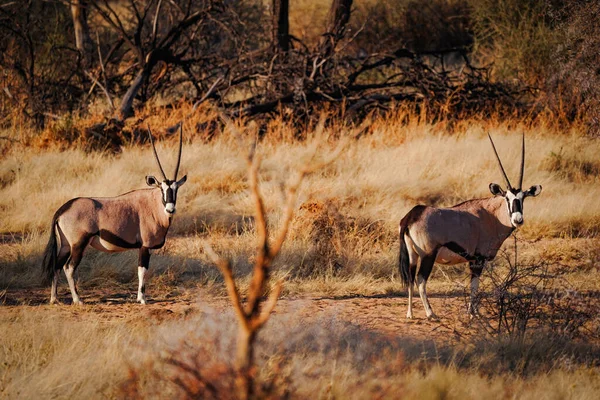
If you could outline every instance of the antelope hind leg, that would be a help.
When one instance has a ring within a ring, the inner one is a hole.
[[[73,300],[73,304],[79,305],[83,304],[79,296],[76,284],[74,278],[74,274],[83,256],[84,249],[88,242],[84,242],[86,243],[72,248],[71,253],[71,258],[63,268],[67,279],[72,296]]]
[[[427,280],[432,270],[437,254],[432,255],[423,257],[421,260],[419,271],[417,275],[417,281],[419,292],[426,314],[427,318],[431,320],[437,320],[438,318],[434,313],[429,302],[427,297],[426,288]]]

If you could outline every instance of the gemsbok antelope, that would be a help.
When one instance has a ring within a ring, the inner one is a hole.
[[[111,253],[139,249],[138,277],[139,281],[137,301],[146,305],[144,277],[148,269],[151,249],[157,249],[163,246],[175,212],[178,189],[186,182],[187,176],[177,180],[181,158],[182,146],[182,126],[180,128],[178,157],[173,180],[167,177],[161,165],[153,140],[149,126],[148,131],[154,155],[163,178],[160,182],[153,176],[146,176],[146,183],[152,189],[139,189],[114,197],[90,198],[75,198],[68,201],[57,210],[52,220],[50,236],[44,255],[42,266],[46,283],[52,282],[50,304],[57,302],[57,286],[60,269],[64,270],[72,294],[73,304],[82,304],[73,276],[88,245],[98,250]]]
[[[427,298],[426,284],[435,262],[448,265],[468,262],[471,273],[469,315],[475,316],[474,297],[479,285],[479,278],[487,262],[494,259],[501,246],[514,230],[523,224],[523,202],[526,197],[539,195],[542,189],[540,185],[531,186],[528,190],[522,190],[525,155],[525,139],[523,134],[519,182],[516,188],[512,186],[504,169],[491,136],[488,134],[494,152],[507,187],[506,192],[497,183],[490,183],[489,188],[494,197],[468,200],[449,208],[437,208],[418,205],[406,214],[400,223],[400,273],[403,283],[408,289],[408,305],[407,318],[413,318],[412,304],[413,296],[413,285],[416,281],[427,318],[436,318]]]

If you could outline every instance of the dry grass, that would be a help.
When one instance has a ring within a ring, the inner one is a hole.
[[[45,310],[22,309],[20,313],[0,313],[1,326],[14,328],[5,330],[0,343],[0,357],[3,361],[0,367],[0,394],[9,398],[53,398],[94,397],[102,394],[109,395],[114,389],[114,382],[126,374],[126,349],[146,335],[146,331],[135,326],[120,324],[106,324],[99,320],[86,319],[82,321],[70,318],[68,313],[49,313]]]
[[[489,196],[488,183],[502,181],[485,133],[492,132],[510,177],[515,177],[518,169],[520,133],[525,131],[527,140],[526,185],[541,184],[544,188],[541,196],[525,201],[526,225],[519,231],[519,237],[531,240],[562,238],[564,247],[577,248],[578,242],[568,243],[571,238],[597,238],[600,232],[600,163],[597,157],[600,147],[597,141],[578,134],[576,130],[559,132],[547,126],[531,126],[473,121],[464,121],[451,128],[444,123],[431,124],[416,116],[398,112],[394,117],[373,121],[368,134],[350,143],[344,153],[330,165],[304,182],[299,203],[299,211],[278,264],[281,272],[294,282],[287,290],[329,292],[385,293],[401,290],[394,279],[397,253],[397,225],[402,216],[417,203],[448,206],[469,198]],[[15,145],[0,162],[0,230],[6,243],[16,233],[16,241],[0,247],[0,280],[2,287],[28,287],[37,285],[37,268],[53,212],[66,201],[77,196],[111,196],[145,186],[144,175],[157,173],[150,146],[126,146],[120,154],[89,153],[77,148],[62,150],[51,147],[42,151]],[[202,240],[208,240],[220,253],[235,260],[244,260],[252,253],[254,242],[252,204],[246,192],[244,153],[247,149],[229,132],[206,142],[201,135],[190,137],[188,132],[182,159],[182,170],[189,178],[178,199],[178,212],[166,246],[151,259],[156,279],[168,270],[174,282],[194,281],[204,284],[221,280],[203,255]],[[278,225],[278,214],[283,196],[280,183],[310,154],[310,134],[306,144],[290,141],[289,127],[274,122],[259,148],[263,154],[262,189],[273,226]],[[84,259],[81,270],[84,284],[125,283],[134,278],[135,252],[116,255],[99,254],[92,250]],[[158,150],[167,171],[173,168],[176,140],[167,139],[160,142]],[[597,266],[597,255],[569,259],[571,265],[592,270]],[[238,261],[236,267],[239,275],[245,276],[250,266]],[[342,136],[349,130],[335,125],[327,132]],[[319,149],[324,158],[334,150],[335,142]],[[330,285],[331,278],[342,286]],[[152,120],[158,125],[159,115]]]
[[[474,123],[449,134],[435,125],[421,124],[404,126],[396,119],[385,124],[375,124],[370,135],[354,141],[344,154],[322,172],[311,177],[304,184],[302,202],[315,201],[327,205],[332,203],[343,216],[380,221],[386,229],[395,229],[400,218],[416,203],[448,205],[470,198],[488,196],[488,182],[502,182],[486,136],[488,130],[493,135],[510,176],[516,177],[519,159],[519,145],[522,128],[490,127],[482,123]],[[121,155],[112,155],[75,150],[37,152],[27,148],[17,148],[0,161],[0,232],[27,232],[47,229],[53,213],[66,200],[79,196],[111,196],[145,186],[144,175],[157,173],[150,147],[125,147]],[[526,130],[528,150],[524,184],[543,184],[544,190],[540,197],[527,201],[525,233],[529,236],[595,236],[600,205],[596,200],[600,192],[600,163],[597,157],[600,146],[597,141],[572,133],[556,134],[534,128]],[[181,212],[175,223],[175,234],[190,234],[217,227],[226,230],[237,224],[242,230],[245,216],[250,215],[251,204],[245,194],[244,151],[235,140],[225,136],[206,143],[188,138],[183,154],[182,169],[190,177],[179,199]],[[259,147],[265,156],[263,181],[269,208],[276,210],[281,198],[280,185],[288,173],[306,157],[309,145],[296,143],[272,143],[268,141]],[[176,154],[175,141],[159,143],[159,153],[170,171]],[[334,149],[326,146],[320,150],[325,157]]]
[[[520,134],[524,131],[527,139],[526,185],[541,184],[545,188],[539,197],[525,201],[526,224],[519,234],[522,260],[541,260],[573,269],[565,278],[576,290],[598,291],[600,190],[599,142],[579,134],[576,128],[562,133],[549,124],[470,120],[454,124],[425,122],[425,117],[399,113],[387,119],[372,121],[367,134],[351,142],[343,154],[323,170],[307,178],[301,190],[297,215],[277,265],[276,276],[285,277],[284,297],[297,296],[339,298],[351,296],[397,296],[404,291],[397,277],[397,225],[401,217],[417,203],[445,206],[474,197],[488,196],[488,183],[502,181],[485,133],[491,132],[511,178],[518,171]],[[296,311],[278,315],[260,338],[261,382],[274,384],[271,394],[290,390],[292,397],[343,398],[368,398],[403,393],[408,398],[460,398],[503,397],[593,398],[600,385],[594,361],[585,356],[597,354],[592,345],[557,342],[557,338],[549,338],[544,349],[521,343],[498,344],[496,348],[472,341],[453,348],[427,341],[428,337],[390,337],[339,322],[334,315],[314,316],[309,325]],[[166,322],[129,305],[118,316],[94,299],[85,309],[19,306],[0,313],[4,335],[0,335],[0,385],[6,397],[161,397],[167,394],[185,398],[175,381],[173,365],[165,366],[168,355],[200,360],[202,365],[214,367],[207,376],[227,382],[234,329],[231,315],[205,309],[199,317],[171,316]],[[217,252],[232,260],[242,294],[246,292],[255,243],[251,201],[248,196],[243,154],[248,149],[229,132],[211,138],[187,134],[181,169],[189,177],[178,198],[178,213],[165,247],[152,255],[148,296],[166,302],[195,296],[199,289],[209,297],[224,294],[221,276],[204,254],[203,243],[207,240]],[[84,151],[82,145],[69,148],[16,145],[5,149],[0,165],[0,302],[11,304],[11,291],[37,290],[40,259],[53,213],[62,203],[75,196],[111,196],[144,186],[144,175],[157,173],[149,145],[127,145],[119,155]],[[310,154],[311,131],[306,142],[294,142],[291,128],[274,121],[258,149],[264,155],[261,186],[273,227],[278,225],[283,197],[281,183]],[[95,291],[128,293],[134,302],[136,252],[108,255],[90,250],[82,261],[80,282],[84,301]],[[432,294],[462,293],[469,282],[464,268],[435,268],[430,284]],[[165,137],[157,145],[167,171],[173,167],[176,141]],[[323,157],[334,151],[336,139],[318,149]],[[335,124],[326,131],[342,137],[350,131]],[[153,117],[157,132],[172,122],[160,124],[161,114]],[[23,303],[40,304],[37,298]]]
[[[542,341],[519,343],[511,342],[477,343],[452,347],[437,345],[426,338],[392,337],[384,336],[338,320],[331,312],[305,319],[295,314],[275,316],[262,334],[257,355],[261,369],[258,379],[266,398],[287,392],[293,398],[366,398],[394,396],[402,392],[403,398],[454,399],[498,398],[534,398],[593,399],[600,387],[597,370],[592,366],[597,350],[585,345],[571,345],[551,336]],[[205,379],[216,387],[216,398],[231,398],[233,383],[231,368],[235,334],[233,314],[208,307],[199,307],[203,312],[183,319],[159,321],[129,311],[125,318],[107,321],[93,307],[73,312],[53,307],[12,311],[1,315],[3,325],[8,323],[21,328],[7,330],[0,338],[0,380],[1,394],[9,398],[63,398],[86,397],[151,398],[190,398],[192,393],[200,393]],[[192,366],[191,372],[186,372],[182,366]]]

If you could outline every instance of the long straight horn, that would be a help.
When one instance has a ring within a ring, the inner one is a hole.
[[[523,179],[524,175],[525,152],[525,141],[524,134],[523,132],[522,139],[522,149],[521,162],[519,180],[519,184],[518,189],[521,190],[522,188]]]
[[[499,156],[496,149],[493,141],[488,131],[488,136],[492,146],[498,162],[500,168],[508,188],[509,189],[513,188],[512,187],[509,180],[507,175],[503,167]]]
[[[180,133],[179,148],[177,162],[175,169],[174,177],[174,181],[177,181],[178,172],[179,170],[182,152],[182,145],[183,125],[183,120],[180,125]]]
[[[164,180],[168,180],[161,165],[156,149],[153,140],[153,136],[149,125],[148,124],[148,129],[150,140],[155,158],[161,173],[164,179]]]

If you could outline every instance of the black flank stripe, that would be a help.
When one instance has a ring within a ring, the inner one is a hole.
[[[466,259],[467,261],[472,262],[480,262],[485,261],[491,259],[485,256],[478,253],[473,254],[469,254],[463,247],[454,242],[449,242],[443,245],[443,246],[455,253]]]
[[[445,247],[469,261],[475,260],[474,259],[474,257],[467,252],[463,247],[458,244],[454,242],[449,242],[442,245]]]
[[[99,233],[100,238],[118,247],[130,249],[135,248],[140,248],[142,243],[130,243],[126,241],[109,231],[102,228]]]

